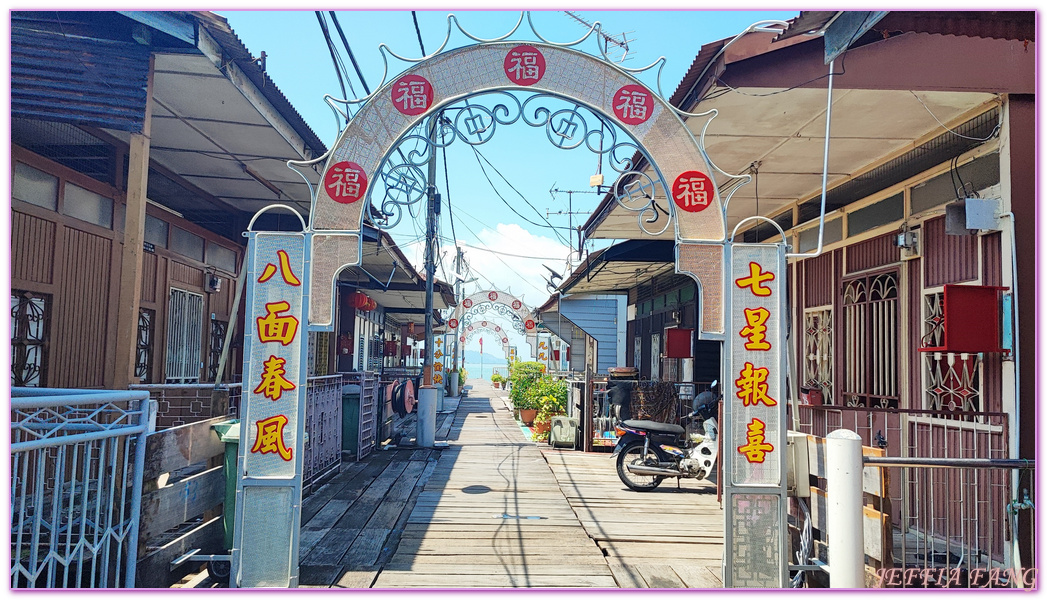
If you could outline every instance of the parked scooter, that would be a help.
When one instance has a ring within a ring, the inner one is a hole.
[[[632,490],[641,491],[654,490],[666,477],[705,479],[715,481],[716,462],[718,451],[718,434],[717,411],[720,398],[716,391],[706,391],[697,395],[692,405],[692,412],[681,418],[682,423],[696,422],[699,433],[688,434],[684,426],[647,420],[625,420],[618,423],[616,429],[619,439],[611,457],[617,457],[617,472],[622,482]],[[714,380],[712,389],[718,384]]]

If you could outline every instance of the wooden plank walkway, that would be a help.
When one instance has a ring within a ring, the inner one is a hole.
[[[399,546],[374,583],[375,588],[423,587],[454,588],[471,587],[618,587],[598,546],[586,533],[560,489],[538,448],[524,437],[520,429],[500,400],[488,399],[493,389],[480,387],[463,399],[447,438],[451,446],[442,453],[405,526]]]
[[[456,411],[438,415],[437,441],[447,440],[446,449],[399,448],[376,451],[361,463],[346,463],[334,478],[303,500],[299,587],[350,588],[514,588],[518,587],[691,588],[720,587],[723,518],[712,484],[684,480],[679,492],[672,481],[649,493],[631,492],[619,480],[608,454],[558,450],[531,442],[514,420],[506,398],[486,382],[470,381],[475,386],[459,403],[449,402]],[[414,421],[410,416],[399,429],[413,438]],[[194,585],[211,587],[206,577]]]

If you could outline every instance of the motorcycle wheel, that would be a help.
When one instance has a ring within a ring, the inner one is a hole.
[[[635,491],[649,491],[658,487],[664,478],[660,476],[650,476],[633,473],[627,469],[627,464],[637,464],[652,463],[657,464],[658,460],[654,452],[649,451],[644,456],[644,442],[635,442],[622,449],[617,458],[617,472],[620,479],[626,486]]]

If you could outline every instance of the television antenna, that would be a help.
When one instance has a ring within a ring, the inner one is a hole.
[[[610,46],[615,46],[621,53],[620,58],[613,62],[622,63],[628,59],[628,54],[630,50],[629,43],[635,41],[635,39],[627,39],[627,35],[634,33],[633,31],[625,32],[618,35],[611,35],[601,30],[598,32],[603,45],[604,52],[610,55]],[[568,17],[576,21],[585,27],[590,29],[595,25],[572,11],[563,11]]]

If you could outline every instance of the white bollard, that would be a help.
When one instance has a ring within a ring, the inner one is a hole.
[[[449,376],[450,380],[449,389],[449,395],[452,397],[457,397],[459,394],[458,390],[459,386],[459,372],[456,370],[452,370]]]
[[[419,389],[417,401],[417,425],[416,442],[419,447],[431,448],[435,446],[436,414],[438,399],[438,389],[432,386],[423,386]]]
[[[444,406],[445,390],[441,385],[436,387],[438,393],[437,398],[437,405],[436,412],[439,413],[444,411]]]
[[[827,523],[830,588],[864,588],[865,567],[862,483],[863,464],[862,459],[862,441],[859,435],[850,430],[840,429],[830,433],[826,438]]]

